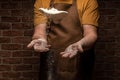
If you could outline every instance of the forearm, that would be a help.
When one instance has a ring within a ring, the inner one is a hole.
[[[84,50],[88,50],[88,49],[92,48],[95,43],[97,39],[97,28],[95,26],[89,25],[85,25],[83,26],[84,34],[83,32],[83,37],[79,42],[83,47]]]
[[[92,48],[95,43],[97,39],[97,34],[90,33],[92,34],[89,34],[83,37],[79,42],[83,47],[84,50],[87,50],[91,48],[91,46]]]
[[[35,25],[34,32],[32,39],[36,39],[40,38],[47,39],[46,32],[46,24],[40,24],[36,26]]]

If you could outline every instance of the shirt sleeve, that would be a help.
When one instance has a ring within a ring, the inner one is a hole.
[[[47,18],[44,14],[40,12],[39,8],[44,7],[45,4],[43,4],[42,0],[36,0],[34,6],[34,26],[36,26],[40,24],[45,23],[47,22]]]
[[[81,24],[85,25],[83,24],[89,24],[97,27],[98,25],[99,13],[98,8],[98,4],[96,0],[88,0],[88,1],[85,5],[83,10],[83,14],[81,18]]]

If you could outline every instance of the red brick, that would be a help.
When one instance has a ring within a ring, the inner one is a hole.
[[[2,36],[2,31],[0,29],[0,36]]]
[[[12,10],[11,13],[12,16],[28,16],[28,14],[31,16],[33,16],[33,11],[32,11],[28,9],[21,9],[23,10],[19,9],[21,10]],[[24,6],[24,8],[25,8],[25,7]]]
[[[17,30],[7,30],[3,31],[3,36],[23,36],[23,31]]]
[[[21,44],[2,44],[1,47],[2,50],[21,50],[22,48]]]
[[[23,11],[21,10],[11,10],[11,15],[14,16],[23,16]]]
[[[115,50],[115,56],[120,56],[120,49],[119,48]]]
[[[9,23],[0,23],[0,30],[6,30],[11,29],[11,24]]]
[[[96,62],[99,63],[104,63],[105,62],[104,57],[100,56],[97,56],[96,58]]]
[[[31,39],[30,37],[16,37],[12,39],[12,43],[19,43],[24,44],[25,43],[29,43]]]
[[[0,61],[0,65],[2,61],[2,60],[1,58]]]
[[[36,71],[40,70],[40,65],[36,64],[38,65],[33,65],[33,70]]]
[[[103,29],[99,30],[99,36],[102,37],[100,36],[105,37],[111,37],[112,36],[113,38],[114,34],[112,33],[115,33],[115,30],[111,29]],[[101,32],[102,32],[102,33],[101,34]],[[104,35],[106,36],[103,36]]]
[[[101,42],[114,42],[115,40],[115,36],[107,36],[105,37],[101,37],[103,38],[99,37],[98,40]],[[112,33],[112,35],[113,35],[113,34]]]
[[[106,22],[108,23],[101,24],[101,26],[100,27],[104,29],[111,29],[115,27],[116,25],[117,27],[117,24],[113,22]]]
[[[33,22],[33,18],[31,17],[22,17],[22,22]]]
[[[106,64],[102,63],[96,63],[97,68],[96,66],[96,68],[99,70],[96,71],[103,71],[101,70],[106,71],[110,71],[115,69],[115,64],[107,63]]]
[[[120,57],[118,57],[112,56],[114,57],[110,56],[112,57],[105,57],[104,60],[106,63],[119,63],[120,61]]]
[[[3,72],[2,75],[3,77],[12,78],[17,78],[21,77],[21,73],[19,72]]]
[[[119,70],[120,72],[120,63],[116,63],[118,64],[115,64],[115,71],[118,71],[120,74]]]
[[[3,57],[11,57],[11,51],[0,51],[0,56]]]
[[[5,16],[1,17],[1,22],[21,22],[21,18],[19,17],[3,17]]]
[[[113,71],[108,71],[104,73],[104,76],[113,76],[114,78],[115,72],[116,71],[111,72]]]
[[[32,57],[33,54],[35,54],[31,51],[14,51],[12,54],[13,57]]]
[[[27,23],[13,23],[12,25],[12,29],[19,29],[17,30],[23,29],[21,30],[27,29],[32,29],[33,28],[33,24]],[[25,30],[25,31],[26,31],[27,30]]]
[[[120,22],[119,19],[120,21],[120,16],[118,14],[117,21],[115,22]],[[119,24],[120,26],[120,23],[118,23]]]
[[[39,64],[40,60],[39,58],[24,58],[23,61],[24,64]]]
[[[116,15],[117,14],[117,10],[115,9],[101,9],[100,12],[101,15]]]
[[[24,30],[24,35],[27,36],[31,36],[32,39],[33,31],[34,30],[26,30],[25,32]]]
[[[29,9],[33,9],[33,3],[29,2],[23,2],[22,5],[22,9],[28,10]],[[30,14],[29,13],[29,15],[30,15]],[[32,13],[32,15],[33,15],[33,14]]]
[[[99,71],[95,72],[94,76],[98,77],[102,77],[100,76],[104,77],[104,71]],[[95,78],[95,80],[96,80],[96,79]]]
[[[0,10],[0,16],[9,16],[10,14],[10,10]]]
[[[118,23],[116,27],[116,35],[115,33],[116,37],[117,38],[115,39],[120,41],[120,35],[117,35],[120,33],[119,29],[120,23]]]
[[[20,58],[3,58],[2,62],[4,63],[2,64],[21,64],[22,63],[22,59]]]
[[[0,65],[0,71],[11,71],[11,67],[12,69],[11,65]]]
[[[0,43],[10,43],[11,42],[10,38],[6,37],[0,37]]]
[[[103,77],[100,76],[94,79],[97,80],[113,80],[115,79],[111,76],[106,77],[102,76]]]
[[[103,42],[99,42],[99,39],[96,44],[95,48],[101,50],[106,48],[106,44]]]
[[[4,9],[21,9],[21,7],[22,7],[20,2],[16,3],[12,2],[9,2],[5,3],[1,3],[1,8]]]
[[[26,0],[11,0],[14,2],[29,2]],[[30,1],[31,0],[29,0],[29,1]]]
[[[101,1],[99,0],[98,3],[101,9],[102,7],[102,9],[105,8],[106,4],[105,1]]]
[[[28,78],[26,77],[31,78],[39,78],[39,73],[37,72],[24,72],[22,73],[23,75],[21,76]]]
[[[104,50],[95,49],[96,56],[100,57],[98,56],[105,56],[103,57],[108,56],[106,57],[114,56],[115,55],[115,51],[111,50],[108,49]]]
[[[9,78],[0,78],[0,80],[12,80]]]
[[[14,71],[31,71],[32,69],[32,65],[14,65],[13,68]]]
[[[116,22],[117,20],[117,16],[113,15],[111,16],[106,16],[106,21],[111,22]]]
[[[115,77],[119,77],[120,71],[120,70],[116,69],[115,70],[115,75],[114,73]],[[118,65],[117,64],[117,66],[118,66]]]
[[[2,72],[0,72],[0,80],[2,77]]]
[[[11,80],[33,80],[33,78],[21,78],[17,79],[19,78],[15,78]]]
[[[0,2],[8,2],[10,0],[0,0]]]
[[[117,13],[117,15],[120,15],[120,10],[118,8]]]
[[[106,5],[107,3],[106,8],[110,8],[110,7],[115,9],[118,8],[119,10],[120,6],[120,1],[116,0],[117,1],[108,1],[107,0]]]
[[[40,52],[35,52],[34,50],[34,56],[40,57],[41,52],[40,54]]]

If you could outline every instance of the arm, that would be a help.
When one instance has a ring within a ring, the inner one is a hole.
[[[81,53],[85,50],[87,50],[91,48],[92,48],[92,47],[96,41],[97,39],[97,30],[99,15],[98,11],[98,7],[97,0],[85,0],[82,5],[85,5],[82,7],[78,6],[78,11],[81,23],[83,27],[83,38],[77,42],[70,45],[64,50],[66,51],[59,53],[63,56],[61,57],[70,57],[70,58],[76,55],[78,51]],[[81,13],[82,11],[82,15]]]
[[[46,32],[46,24],[44,23],[45,24],[40,24],[35,27],[34,29],[34,33],[32,39],[36,39],[40,38],[47,39]]]
[[[34,50],[38,52],[45,52],[49,50],[50,45],[47,44],[47,40],[46,31],[46,24],[40,24],[36,26],[34,30],[34,33],[32,38],[33,40],[29,43],[27,47],[30,48],[34,47]]]
[[[83,31],[84,31],[83,35],[84,37],[79,41],[77,42],[80,44],[81,44],[84,50],[88,50],[89,49],[93,46],[97,39],[97,28],[95,26],[91,25],[83,25]]]
[[[33,47],[35,51],[40,52],[44,52],[49,50],[50,45],[47,44],[46,28],[47,17],[39,11],[40,6],[41,7],[45,7],[43,4],[42,0],[36,0],[35,4],[34,5],[34,27],[35,25],[34,29],[34,33],[32,39],[32,40],[28,45],[28,46],[26,47],[31,48]]]
[[[60,53],[62,56],[63,57],[70,57],[71,58],[73,57],[77,54],[78,50],[81,54],[82,52],[83,54],[84,50],[88,50],[88,49],[92,48],[97,39],[97,28],[95,26],[89,25],[83,25],[83,29],[84,33],[83,34],[83,38],[77,42],[72,44],[65,49],[65,51]]]

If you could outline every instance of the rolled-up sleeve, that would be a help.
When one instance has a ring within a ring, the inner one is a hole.
[[[46,23],[47,22],[47,18],[44,14],[40,12],[39,8],[44,7],[44,3],[43,5],[42,0],[36,0],[34,6],[34,26],[36,26],[40,24]]]
[[[98,4],[96,0],[88,0],[88,2],[86,2],[84,7],[83,8],[83,15],[81,17],[81,24],[85,25],[83,24],[89,24],[94,26],[98,26],[99,13],[98,8]]]

